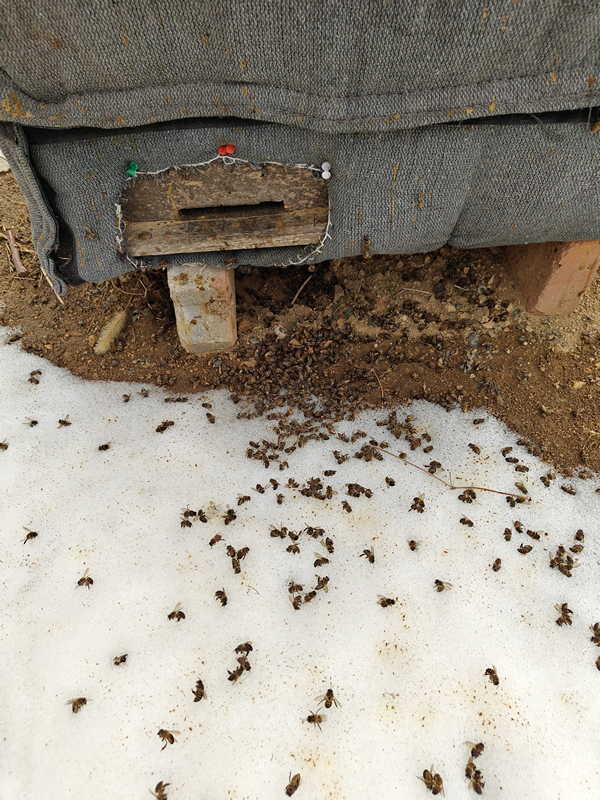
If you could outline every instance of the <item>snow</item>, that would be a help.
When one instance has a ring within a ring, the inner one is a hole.
[[[168,395],[152,386],[143,398],[138,385],[85,382],[6,342],[11,330],[0,331],[0,437],[9,447],[0,453],[0,555],[3,590],[1,708],[5,737],[0,763],[1,799],[142,797],[164,780],[169,800],[284,797],[290,775],[301,774],[297,798],[426,798],[429,794],[419,776],[433,765],[449,798],[474,797],[464,772],[471,742],[486,744],[478,761],[488,798],[597,798],[600,761],[599,649],[591,642],[589,626],[600,620],[597,475],[590,480],[555,478],[548,489],[538,480],[550,470],[515,442],[518,437],[485,412],[449,412],[421,401],[398,411],[399,421],[409,414],[419,433],[430,432],[433,451],[427,455],[374,424],[390,411],[373,411],[336,426],[339,433],[367,432],[358,442],[312,441],[288,456],[285,471],[245,457],[249,441],[276,440],[272,420],[242,419],[224,391],[191,396],[188,403],[164,403]],[[532,502],[510,508],[504,495],[478,490],[473,504],[461,503],[456,490],[388,455],[369,462],[351,457],[371,436],[422,467],[435,458],[444,467],[435,474],[455,483],[518,493],[514,481],[524,482]],[[570,579],[548,565],[559,544],[569,547],[578,528],[585,532],[584,548]],[[312,590],[317,576],[329,576],[329,589],[294,611],[287,585],[293,580]],[[336,492],[330,500],[320,501],[285,486],[291,476],[301,485],[317,475]],[[310,525],[326,530],[320,540],[301,535],[299,555],[285,551],[292,541],[270,537],[271,526],[298,532]],[[234,686],[227,678],[237,665],[236,645],[251,641],[250,667]],[[225,546],[251,548],[236,575]],[[180,527],[184,508],[205,511],[208,521]],[[507,445],[530,471],[518,474],[499,452]],[[346,484],[355,482],[373,491],[372,498],[347,496]],[[316,699],[331,687],[340,706],[324,709]],[[572,626],[555,624],[562,602],[572,609]],[[514,530],[514,520],[540,533],[540,542]],[[194,703],[193,690],[200,677],[208,696]],[[76,715],[67,701],[80,697],[89,700]],[[180,731],[164,748],[159,729]],[[305,720],[310,713],[325,714],[321,729]],[[424,514],[409,509],[418,495],[425,500]],[[500,685],[494,686],[484,672],[494,665]],[[179,602],[186,619],[167,619]],[[397,601],[386,609],[377,604],[379,594]],[[453,584],[447,591],[436,592],[435,579]],[[527,556],[516,552],[521,542],[534,545]],[[331,450],[351,454],[338,466]],[[223,517],[231,507],[238,518],[225,526]],[[166,419],[176,423],[161,434],[155,428]],[[331,563],[314,569],[315,552]],[[214,594],[225,590],[229,601],[224,608]],[[87,569],[94,585],[77,585]],[[360,554],[374,546],[375,564]],[[127,662],[116,667],[112,659],[127,652]],[[573,485],[576,496],[562,492],[560,485]],[[497,557],[503,560],[498,573],[490,568]],[[27,380],[39,368],[38,386]],[[332,538],[332,555],[320,542]],[[207,420],[207,401],[217,422]],[[26,528],[39,534],[25,542]],[[238,507],[239,494],[252,498]],[[421,543],[413,553],[409,538]]]

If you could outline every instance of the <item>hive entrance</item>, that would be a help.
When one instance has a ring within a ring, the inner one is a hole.
[[[160,182],[151,176],[140,177],[124,191],[121,201],[123,219],[126,224],[124,237],[130,256],[143,256],[316,244],[321,240],[326,228],[329,210],[327,183],[307,169],[267,165],[257,169],[245,164],[239,168],[218,162],[204,169],[186,172],[182,169],[173,169],[162,174]]]

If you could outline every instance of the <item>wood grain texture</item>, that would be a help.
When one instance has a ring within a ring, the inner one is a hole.
[[[217,162],[201,171],[170,170],[158,181],[152,177],[139,178],[126,189],[121,200],[123,218],[126,224],[124,237],[130,255],[137,256],[313,244],[318,243],[324,234],[328,217],[328,192],[326,182],[307,170],[268,165],[256,170],[248,165],[230,166]]]

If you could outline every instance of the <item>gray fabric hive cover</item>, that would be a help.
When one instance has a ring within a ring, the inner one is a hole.
[[[286,248],[200,255],[203,262],[222,266],[233,254],[240,263],[278,265],[360,254],[364,235],[370,236],[372,253],[407,253],[434,249],[446,242],[468,247],[537,241],[599,238],[598,181],[600,134],[594,134],[600,85],[596,79],[600,39],[600,8],[597,1],[429,0],[328,0],[250,0],[190,2],[155,0],[88,0],[18,0],[4,6],[1,19],[0,142],[28,199],[37,252],[58,293],[66,291],[65,281],[104,280],[127,271],[200,259],[192,254],[135,260],[118,250],[117,209],[130,159],[145,173],[214,159],[218,144],[233,142],[238,158],[256,165],[272,160],[286,165],[331,163],[329,236],[319,248]]]

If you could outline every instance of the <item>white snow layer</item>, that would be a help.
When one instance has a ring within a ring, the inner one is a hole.
[[[146,399],[137,385],[85,382],[5,342],[0,348],[0,437],[9,447],[0,451],[2,615],[0,797],[4,800],[143,798],[163,780],[169,800],[285,797],[290,775],[301,774],[297,798],[425,798],[430,795],[420,776],[433,765],[450,799],[475,796],[464,773],[472,742],[486,745],[478,762],[485,798],[600,798],[600,676],[589,626],[600,620],[597,478],[539,482],[549,467],[528,455],[505,426],[484,412],[462,414],[422,402],[397,410],[400,421],[410,412],[417,430],[432,435],[433,452],[407,451],[416,464],[440,461],[444,479],[513,493],[522,479],[532,503],[511,508],[503,495],[480,491],[469,506],[433,477],[388,456],[368,463],[351,457],[371,437],[389,440],[394,453],[409,447],[374,424],[390,412],[369,412],[337,427],[348,435],[362,428],[368,439],[312,441],[289,456],[288,470],[245,458],[249,440],[277,439],[267,419],[240,420],[225,391],[190,397],[189,403],[165,404],[166,394],[152,386]],[[577,529],[585,531],[585,547],[570,578],[548,565],[558,545],[573,546]],[[321,501],[284,487],[291,476],[301,485],[316,476],[336,491],[331,500]],[[329,588],[295,611],[287,588],[292,580],[312,591],[319,577],[329,576]],[[270,537],[271,525],[299,532],[309,526],[324,528],[322,539],[300,536],[298,555],[285,550],[293,542]],[[227,677],[238,665],[235,646],[250,640],[249,669],[234,685]],[[182,509],[204,510],[208,521],[181,528]],[[499,452],[510,445],[529,473],[517,473]],[[225,550],[250,548],[237,575]],[[372,498],[347,496],[346,484],[355,482],[373,491]],[[317,698],[331,688],[339,705],[326,710]],[[572,625],[556,625],[562,602],[572,610]],[[542,534],[539,542],[514,530],[514,520]],[[160,729],[179,731],[172,745],[157,736]],[[194,703],[196,680],[202,680],[207,696]],[[325,715],[320,728],[306,721],[310,713]],[[424,498],[424,513],[409,509],[416,496]],[[211,424],[201,403],[210,401],[216,422]],[[155,429],[166,418],[176,423],[160,435]],[[76,715],[67,701],[88,698]],[[379,594],[397,601],[384,609],[377,603]],[[496,687],[485,672],[493,666],[500,680]],[[331,563],[314,569],[315,552]],[[229,597],[225,607],[214,596],[223,588]],[[34,369],[41,369],[38,386],[27,380]],[[442,593],[435,590],[436,579],[453,585]],[[238,517],[226,526],[223,518],[230,507]],[[351,454],[340,466],[331,451]],[[168,619],[179,603],[185,619]],[[516,551],[523,542],[534,546],[526,556]],[[93,585],[78,585],[88,569]],[[360,555],[373,546],[375,563]],[[115,667],[113,659],[124,653],[127,662]],[[497,557],[503,561],[498,573],[490,568]],[[333,554],[320,542],[332,538]],[[238,495],[252,497],[238,508]],[[560,490],[567,482],[577,495]]]

